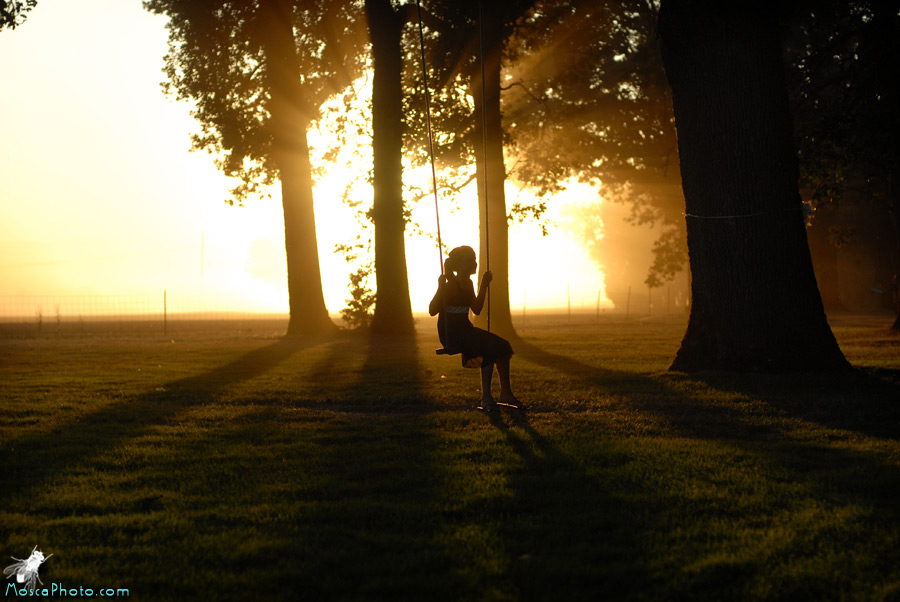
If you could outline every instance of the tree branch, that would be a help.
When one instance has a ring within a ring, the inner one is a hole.
[[[515,86],[521,86],[529,96],[536,101],[542,104],[546,102],[547,98],[541,98],[532,93],[521,81],[517,81],[512,83],[507,86],[500,86],[500,91],[505,91],[510,89]]]

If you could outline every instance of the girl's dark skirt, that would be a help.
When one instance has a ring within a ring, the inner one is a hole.
[[[492,364],[501,359],[511,357],[514,353],[509,342],[503,338],[495,334],[476,327],[470,323],[467,315],[457,314],[446,314],[442,312],[439,316],[438,324],[439,336],[442,344],[449,350],[455,353],[462,353],[462,364],[467,367],[476,367],[483,365]],[[479,357],[481,362],[476,362]],[[445,322],[446,317],[450,320]]]

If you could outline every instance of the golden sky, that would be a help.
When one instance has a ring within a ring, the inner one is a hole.
[[[165,19],[143,11],[139,0],[42,0],[21,27],[0,33],[2,135],[0,139],[0,296],[39,295],[161,295],[164,289],[171,294],[202,295],[261,310],[287,310],[281,199],[276,188],[271,199],[252,199],[243,207],[225,205],[231,183],[217,171],[209,155],[189,152],[189,133],[196,129],[187,105],[165,97],[160,87],[166,43]],[[512,308],[520,308],[527,295],[527,308],[565,307],[569,288],[573,307],[594,308],[603,276],[577,244],[554,227],[546,238],[535,223],[511,227],[510,291]],[[351,211],[334,203],[352,173],[334,167],[315,187],[319,245],[327,308],[335,316],[345,304],[350,266],[332,250],[355,226]],[[412,234],[406,239],[413,311],[425,311],[440,268],[433,241]],[[474,188],[461,195],[459,213],[441,206],[442,232],[445,245],[469,244],[477,249],[477,202]],[[576,185],[569,194],[550,203],[553,222],[565,201],[597,197],[595,190]],[[434,229],[434,207],[424,201],[415,215],[426,229]],[[521,193],[508,183],[508,203]],[[370,199],[371,192],[362,188],[358,194]]]

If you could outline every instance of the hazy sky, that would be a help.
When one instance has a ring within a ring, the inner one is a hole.
[[[196,128],[187,106],[164,96],[160,87],[167,35],[164,19],[143,11],[139,0],[42,0],[21,27],[0,33],[2,93],[0,101],[0,295],[120,295],[201,294],[263,309],[287,309],[282,213],[277,188],[272,199],[250,199],[244,208],[224,204],[232,184],[217,171],[209,154],[189,152],[189,133]],[[544,239],[535,224],[511,228],[511,305],[520,308],[527,290],[527,307],[566,306],[566,288],[571,285],[573,307],[594,307],[603,276],[574,242],[555,229]],[[332,250],[356,227],[350,211],[338,204],[339,192],[351,174],[335,167],[315,188],[320,253],[328,310],[336,315],[345,304],[350,266]],[[407,245],[413,310],[425,311],[439,273],[438,254],[431,240],[409,235]],[[459,199],[465,210],[454,214],[441,206],[444,244],[477,246],[477,203],[474,189]],[[426,206],[415,213],[426,229],[434,230],[434,206]],[[582,186],[571,193],[571,200],[596,195]],[[557,216],[564,198],[552,204],[551,217]],[[509,186],[508,202],[519,192]],[[361,190],[368,203],[372,192]]]

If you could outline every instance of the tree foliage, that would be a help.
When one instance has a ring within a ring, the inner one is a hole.
[[[14,29],[26,20],[28,12],[37,6],[37,0],[0,0],[0,31],[5,28]]]
[[[816,210],[833,218],[842,205],[866,205],[875,210],[866,212],[878,220],[891,219],[894,224],[894,273],[900,272],[900,193],[897,184],[900,173],[900,86],[896,75],[900,70],[900,10],[894,2],[879,0],[830,0],[807,5],[801,3],[793,16],[798,21],[789,39],[788,54],[791,59],[789,71],[800,159],[801,182],[805,196]],[[836,247],[852,240],[851,228],[839,221],[829,228],[829,236]],[[900,329],[900,310],[900,306],[894,327]],[[882,282],[885,288],[896,283]]]
[[[145,0],[145,9],[169,16],[169,49],[165,64],[167,92],[194,104],[193,114],[201,129],[193,137],[193,149],[211,152],[224,174],[240,179],[228,202],[242,203],[250,196],[257,196],[279,180],[284,215],[290,318],[287,334],[323,334],[335,329],[324,307],[313,208],[313,174],[306,132],[326,98],[353,80],[362,62],[359,53],[364,38],[359,34],[354,1],[311,0]]]
[[[487,310],[478,320],[506,336],[515,336],[509,309],[508,273],[508,223],[510,212],[506,202],[504,184],[508,176],[504,155],[504,146],[507,138],[501,104],[502,67],[513,58],[507,54],[509,41],[520,21],[534,3],[529,0],[498,3],[484,3],[473,0],[458,2],[441,0],[427,3],[429,17],[427,70],[431,73],[435,131],[437,135],[436,162],[450,165],[458,176],[449,188],[458,190],[460,183],[471,179],[473,163],[478,184],[479,232],[479,255],[482,267],[490,269],[494,274]],[[417,118],[421,125],[425,118]],[[419,158],[428,156],[423,151]],[[424,143],[419,148],[428,149]]]
[[[366,328],[370,326],[373,316],[372,311],[377,299],[376,294],[370,289],[368,281],[372,266],[368,265],[360,268],[349,275],[349,286],[350,298],[345,300],[347,306],[340,311],[341,315],[345,322],[352,328]]]
[[[686,260],[682,213],[683,200],[671,99],[661,59],[656,33],[657,2],[650,0],[623,0],[601,3],[573,0],[566,2],[539,2],[523,23],[516,40],[518,60],[507,75],[506,107],[511,131],[512,153],[516,158],[515,178],[544,194],[558,193],[569,178],[601,184],[604,198],[630,204],[632,224],[662,224],[655,248],[655,260],[647,277],[647,284],[656,288],[682,270]],[[617,232],[607,230],[606,235],[615,238]]]
[[[895,3],[875,0],[833,0],[815,4],[804,13],[789,46],[792,63],[790,72],[804,184],[810,200],[816,203],[835,203],[849,194],[887,201],[887,178],[896,171],[900,154],[900,87],[896,75],[900,65],[900,10]]]
[[[191,136],[193,149],[208,151],[216,157],[217,165],[227,175],[242,182],[232,190],[232,202],[242,203],[249,198],[260,195],[277,180],[278,170],[272,151],[273,137],[270,121],[271,91],[264,53],[264,43],[269,30],[261,18],[261,7],[272,0],[144,0],[146,10],[169,16],[169,51],[165,58],[163,90],[177,99],[194,103],[192,113],[201,130]],[[286,2],[292,8],[298,91],[292,99],[298,121],[307,124],[319,118],[319,108],[326,99],[343,89],[358,76],[363,65],[361,53],[364,37],[355,2],[312,1]]]

